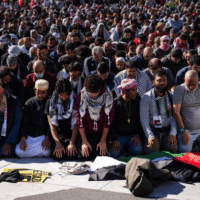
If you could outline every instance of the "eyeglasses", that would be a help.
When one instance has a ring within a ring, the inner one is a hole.
[[[46,54],[44,53],[40,53],[37,55],[42,56],[46,56]]]

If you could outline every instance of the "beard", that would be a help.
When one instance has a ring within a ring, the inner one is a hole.
[[[156,86],[155,85],[155,90],[160,93],[165,93],[168,89],[168,87],[163,88]]]

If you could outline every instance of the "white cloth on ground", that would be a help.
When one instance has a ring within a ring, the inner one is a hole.
[[[108,156],[97,156],[93,163],[91,167],[91,171],[95,171],[96,170],[104,167],[108,167],[110,166],[123,164],[125,165],[128,163],[120,161]]]
[[[30,157],[46,157],[50,156],[50,147],[48,150],[42,149],[42,143],[45,138],[45,137],[43,134],[42,136],[34,137],[28,136],[26,140],[27,147],[25,151],[21,150],[20,147],[21,141],[16,147],[15,152],[17,156],[21,158]]]

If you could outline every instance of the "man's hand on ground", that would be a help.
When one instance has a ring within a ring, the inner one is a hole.
[[[106,153],[108,153],[106,142],[102,142],[100,141],[97,145],[96,151],[97,150],[98,150],[99,147],[100,153],[101,156],[106,156]]]
[[[63,153],[65,153],[65,149],[61,143],[59,142],[57,142],[56,145],[54,152],[54,154],[52,154],[57,156],[55,157],[62,158],[63,157]]]
[[[74,155],[79,153],[78,152],[75,145],[73,144],[69,144],[66,149],[67,154],[68,152],[68,156],[72,157],[70,156],[76,156]]]
[[[83,143],[82,141],[82,145],[81,149],[83,157],[88,157],[89,155],[89,148],[92,152],[92,148],[88,141],[84,141]]]
[[[4,155],[8,155],[11,151],[11,144],[9,143],[5,143],[3,146],[3,153]]]

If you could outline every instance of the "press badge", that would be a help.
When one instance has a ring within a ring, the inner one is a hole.
[[[160,114],[159,116],[155,116],[153,117],[153,121],[155,128],[162,128],[162,120]]]

